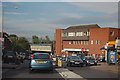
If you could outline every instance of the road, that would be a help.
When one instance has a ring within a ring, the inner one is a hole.
[[[104,64],[103,64],[95,66],[79,67],[66,67],[65,63],[64,61],[64,66],[61,68],[54,68],[56,69],[52,72],[46,71],[35,71],[31,73],[29,71],[28,67],[29,61],[26,60],[25,62],[15,69],[9,69],[5,71],[5,69],[3,69],[2,77],[5,78],[13,78],[22,79],[26,79],[30,80],[28,79],[42,78],[47,79],[52,78],[52,80],[55,79],[61,80],[61,79],[65,80],[63,79],[68,80],[73,80],[78,79],[76,80],[82,79],[86,80],[91,79],[95,79],[99,78],[101,79],[105,78],[103,79],[107,79],[109,80],[114,78],[115,79],[116,77],[116,80],[118,79],[118,70],[117,68],[119,67],[115,67],[115,68],[116,69],[111,69],[112,67],[112,66],[110,67],[111,70],[108,70],[107,69],[108,67],[105,66],[109,66]],[[113,67],[114,68],[115,65],[113,65]],[[110,71],[113,70],[115,71]],[[105,67],[106,69],[104,69]]]

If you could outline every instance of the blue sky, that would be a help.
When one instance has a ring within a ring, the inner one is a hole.
[[[55,29],[60,28],[66,28],[70,26],[76,25],[91,24],[97,24],[102,27],[118,27],[118,2],[3,2],[2,4],[4,11],[3,10],[4,18],[4,31],[5,31],[11,34],[12,33],[16,34],[19,36],[24,36],[29,38],[33,36],[31,35],[36,35],[40,37],[47,35],[52,39],[54,38]]]

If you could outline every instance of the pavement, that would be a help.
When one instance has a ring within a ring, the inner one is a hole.
[[[13,69],[17,69],[19,66],[20,65],[10,64],[2,64],[2,68],[0,69],[2,69],[2,73],[6,73],[10,71],[9,70]]]
[[[109,65],[106,63],[98,63],[98,65],[97,66],[93,66],[89,67],[92,68],[103,71],[107,71],[115,73],[119,73],[118,72],[120,68],[120,65]],[[105,68],[102,68],[103,67]]]
[[[2,69],[15,69],[20,65],[13,64],[2,64]]]
[[[17,64],[13,63],[2,63],[1,66],[2,64],[2,69],[16,69],[20,67],[21,65],[22,64],[24,63]],[[25,59],[24,62],[26,61]]]

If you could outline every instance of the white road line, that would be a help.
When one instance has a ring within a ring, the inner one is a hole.
[[[56,69],[57,73],[58,71],[60,75],[64,78],[83,78],[83,77],[67,69],[63,68]]]

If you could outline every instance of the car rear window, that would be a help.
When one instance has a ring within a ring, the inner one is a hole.
[[[86,57],[87,60],[95,60],[95,58],[93,57]]]
[[[49,59],[49,55],[47,54],[35,54],[34,57],[34,59]]]
[[[71,56],[70,59],[80,59],[80,57],[76,56]]]
[[[10,51],[6,53],[7,56],[11,56],[9,55],[14,56],[15,56],[15,53],[11,51]]]

